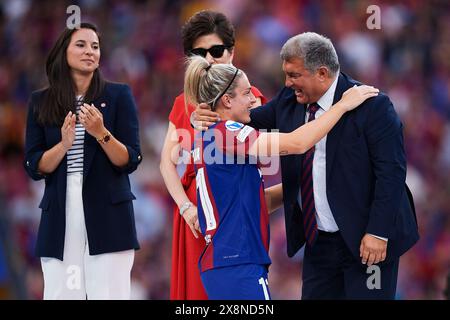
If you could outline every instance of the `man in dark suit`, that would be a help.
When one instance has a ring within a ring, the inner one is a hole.
[[[281,157],[281,164],[288,256],[293,257],[306,242],[304,257],[302,299],[394,299],[396,289],[399,257],[418,241],[419,235],[412,196],[406,184],[406,162],[403,144],[402,125],[389,98],[381,93],[376,97],[369,99],[356,109],[345,114],[332,130],[315,147],[302,155],[288,155]],[[341,98],[343,93],[349,88],[361,84],[341,72],[336,52],[330,40],[316,33],[308,32],[293,37],[286,42],[281,51],[284,72],[286,77],[285,86],[274,99],[265,105],[251,110],[251,126],[260,129],[277,129],[281,132],[290,132],[305,123],[319,117]],[[202,112],[197,108],[197,120],[212,119],[200,116]]]

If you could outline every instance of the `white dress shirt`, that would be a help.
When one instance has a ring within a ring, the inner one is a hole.
[[[313,163],[313,170],[312,174],[314,199],[316,211],[316,218],[318,229],[327,232],[335,232],[339,230],[330,208],[327,197],[326,178],[326,147],[327,135],[315,145],[315,149]],[[338,81],[338,72],[332,84],[322,97],[317,102],[320,107],[315,114],[315,119],[317,119],[327,111],[329,110],[332,105]],[[297,197],[301,208],[302,207],[301,196],[301,189]],[[309,116],[309,112],[306,112],[305,119],[305,124],[308,120]],[[377,238],[387,241],[387,239],[385,238],[373,235]]]
[[[335,232],[339,230],[331,211],[331,209],[328,202],[326,188],[326,146],[327,136],[324,136],[315,146],[312,175],[313,179],[313,185],[314,201],[317,214],[316,213],[316,218],[318,229],[327,232]],[[315,118],[318,119],[323,114],[331,108],[338,80],[337,75],[332,84],[322,97],[317,102],[320,107],[315,114]],[[298,198],[300,206],[302,206],[301,197],[301,190],[299,191]],[[305,122],[308,122],[309,112],[306,112],[305,118]]]

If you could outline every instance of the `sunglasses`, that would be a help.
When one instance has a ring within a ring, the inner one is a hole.
[[[189,52],[194,55],[199,55],[205,58],[208,52],[209,52],[212,57],[215,58],[220,58],[222,57],[225,50],[230,48],[229,46],[221,45],[215,45],[208,49],[201,48],[197,48],[193,49]]]

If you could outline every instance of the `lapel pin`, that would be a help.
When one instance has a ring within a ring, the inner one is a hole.
[[[105,103],[101,103],[100,105],[102,108],[106,107],[106,104]]]

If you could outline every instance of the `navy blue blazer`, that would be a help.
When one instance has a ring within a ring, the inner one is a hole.
[[[113,83],[107,83],[101,96],[92,102],[103,114],[104,125],[116,139],[126,146],[129,156],[129,162],[125,167],[118,167],[113,165],[95,138],[86,132],[84,146],[84,166],[82,195],[90,255],[120,251],[139,248],[136,232],[134,214],[132,201],[135,197],[132,192],[128,175],[135,170],[142,159],[140,150],[137,112],[135,102],[130,89],[128,85]],[[37,123],[35,110],[40,100],[44,97],[45,90],[33,91],[29,104],[26,132],[25,153],[24,166],[29,176],[34,180],[45,179],[45,191],[39,206],[42,210],[36,246],[36,255],[40,257],[53,257],[63,260],[65,233],[65,213],[67,162],[66,155],[55,171],[47,175],[43,175],[38,172],[38,164],[44,152],[61,141],[61,132],[58,126],[42,126]]]
[[[419,238],[416,216],[412,196],[405,182],[406,176],[406,160],[403,143],[402,125],[389,98],[381,92],[377,97],[370,98],[353,111],[347,112],[327,135],[326,152],[326,177],[327,197],[332,213],[344,240],[354,256],[358,259],[361,240],[366,232],[389,239],[386,262],[401,255],[416,243]],[[289,155],[281,157],[281,163],[288,256],[292,256],[306,243],[303,228],[303,215],[296,198],[299,192],[303,155]],[[251,126],[260,129],[277,129],[281,132],[290,132],[305,123],[305,105],[298,104],[293,89],[284,87],[276,97],[265,105],[251,110]],[[343,93],[352,86],[362,84],[340,73],[333,103],[339,101]]]

